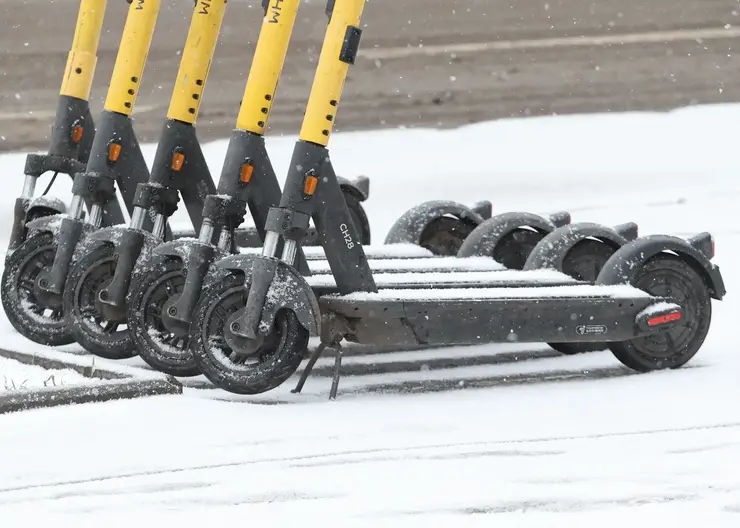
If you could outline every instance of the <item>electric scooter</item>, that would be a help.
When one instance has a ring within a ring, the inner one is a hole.
[[[266,233],[262,254],[229,256],[214,264],[192,318],[190,347],[199,370],[215,385],[233,393],[256,394],[274,389],[290,378],[306,355],[309,335],[321,336],[321,344],[311,356],[296,391],[300,390],[313,365],[326,348],[336,349],[335,369],[330,398],[336,397],[341,368],[341,341],[381,345],[463,345],[499,342],[607,343],[614,356],[628,367],[641,372],[683,366],[702,346],[711,322],[711,299],[721,299],[726,292],[719,268],[712,263],[714,243],[710,233],[702,233],[688,240],[662,235],[639,237],[621,246],[606,260],[593,285],[551,269],[546,279],[540,275],[548,261],[556,261],[589,238],[585,225],[578,236],[558,232],[554,249],[552,239],[538,243],[529,256],[524,270],[498,273],[472,284],[453,274],[430,276],[412,283],[389,280],[379,286],[340,197],[338,184],[328,167],[328,143],[349,66],[354,63],[361,37],[360,18],[366,0],[337,0],[329,3],[330,19],[299,138],[295,147],[279,207],[271,208],[265,225]],[[334,280],[333,291],[319,295],[295,266],[300,243],[311,218],[315,222]],[[510,283],[523,283],[526,287],[509,288]],[[279,258],[277,247],[282,238],[283,245]]]

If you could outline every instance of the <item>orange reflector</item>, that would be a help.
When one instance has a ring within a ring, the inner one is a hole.
[[[673,312],[671,313],[654,317],[647,321],[648,326],[655,326],[679,320],[682,318],[681,312]]]
[[[109,149],[108,156],[109,160],[115,162],[119,158],[121,151],[122,148],[120,144],[116,143],[112,143],[109,145]]]
[[[314,175],[307,175],[304,185],[304,194],[309,196],[313,195],[317,187],[318,183],[318,177]]]
[[[243,164],[241,168],[240,175],[240,181],[243,183],[248,184],[251,180],[254,170],[254,165],[250,162],[246,162],[248,163]]]
[[[184,154],[178,152],[173,153],[171,168],[175,171],[180,171],[184,163],[185,158]]]
[[[78,143],[82,140],[84,132],[84,128],[83,127],[78,125],[73,128],[72,135],[72,139],[74,143]]]

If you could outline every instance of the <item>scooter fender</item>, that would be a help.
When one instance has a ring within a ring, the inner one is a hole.
[[[615,229],[595,223],[583,222],[559,227],[548,234],[537,244],[530,254],[523,269],[527,270],[548,269],[562,270],[565,258],[570,250],[580,242],[589,238],[595,238],[616,250],[625,245],[629,241]],[[622,225],[617,228],[627,231]]]
[[[186,263],[188,262],[192,249],[196,244],[200,244],[197,239],[190,237],[188,238],[181,238],[160,244],[151,252],[155,256],[167,256],[179,259]],[[230,253],[214,247],[214,261],[227,257]]]
[[[77,247],[74,254],[74,259],[76,260],[104,245],[111,245],[115,247],[118,245],[124,232],[130,229],[127,225],[117,225],[99,229],[89,234]],[[157,246],[161,244],[161,239],[156,237],[150,233],[141,231],[144,236],[144,243],[137,259],[135,269],[140,267],[149,257]]]
[[[363,202],[367,200],[369,196],[369,178],[366,176],[360,176],[352,180],[339,176],[336,177],[342,191],[350,193],[361,202]]]
[[[617,284],[631,284],[642,265],[657,254],[664,252],[676,254],[695,269],[704,279],[712,298],[720,300],[724,297],[726,290],[719,268],[710,261],[710,257],[706,255],[699,249],[709,233],[703,233],[688,240],[668,235],[653,235],[640,238],[626,244],[616,251],[603,267],[597,279],[596,284],[612,285]]]
[[[31,219],[35,217],[39,218],[47,216],[52,216],[58,214],[66,214],[66,206],[63,201],[55,197],[40,196],[33,199],[28,205],[26,213],[26,218]]]
[[[68,216],[65,214],[55,214],[35,219],[27,223],[26,226],[30,232],[48,232],[57,237],[59,233],[63,219]],[[93,230],[95,227],[87,223],[83,223],[83,237]]]
[[[277,312],[283,309],[292,310],[296,315],[301,325],[314,335],[318,335],[320,331],[320,311],[317,299],[312,289],[301,274],[293,267],[277,259],[269,259],[275,267],[273,278],[267,292],[262,312],[261,325],[273,325]],[[267,258],[254,254],[238,254],[229,256],[220,260],[214,264],[215,271],[220,270],[225,270],[245,274],[245,286],[249,289],[252,273],[252,269],[256,260]]]
[[[485,221],[484,217],[467,206],[451,201],[438,201],[434,200],[420,204],[405,212],[394,224],[389,231],[384,244],[412,244],[419,245],[423,232],[431,222],[445,216],[450,215],[478,226]]]
[[[523,212],[509,212],[496,215],[478,225],[463,242],[456,257],[490,256],[503,237],[525,225],[545,235],[555,230],[555,224],[550,220],[535,214]]]

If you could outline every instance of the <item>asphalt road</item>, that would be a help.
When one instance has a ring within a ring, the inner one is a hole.
[[[364,29],[360,56],[348,79],[335,130],[397,126],[452,126],[500,117],[582,112],[664,109],[696,103],[740,101],[740,59],[734,52],[740,45],[740,0],[535,0],[524,2],[502,0],[369,0],[363,17]],[[0,0],[0,151],[45,147],[77,12],[78,0]],[[203,140],[227,136],[234,124],[262,15],[259,0],[231,0],[197,124]],[[156,141],[166,112],[192,10],[191,0],[164,0],[135,113],[137,132],[144,141]],[[304,0],[271,119],[271,133],[298,132],[325,28],[324,1]],[[92,98],[94,112],[101,110],[128,6],[125,0],[109,0]]]

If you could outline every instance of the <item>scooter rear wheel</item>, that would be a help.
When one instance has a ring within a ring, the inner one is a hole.
[[[40,273],[51,268],[57,248],[57,243],[52,233],[42,232],[29,237],[7,258],[2,278],[2,303],[7,317],[12,326],[22,335],[33,342],[50,346],[59,346],[74,343],[74,338],[65,322],[61,299],[56,303],[41,302],[42,293],[37,288],[36,281]]]
[[[224,329],[229,317],[245,307],[247,296],[243,274],[229,274],[220,280],[208,282],[195,309],[191,329],[191,350],[198,366],[204,375],[219,388],[236,394],[251,395],[260,394],[278,387],[293,375],[304,357],[308,345],[309,333],[300,323],[293,311],[285,310],[278,312],[272,332],[254,354],[247,356],[237,356],[224,337]]]
[[[99,292],[112,280],[116,267],[113,245],[106,244],[86,254],[71,266],[66,283],[63,298],[65,315],[71,332],[77,342],[87,351],[100,357],[115,360],[126,359],[136,356],[136,351],[126,324],[125,309],[115,316],[105,315],[98,297]]]
[[[518,270],[523,269],[531,252],[545,235],[540,232],[528,229],[518,228],[502,237],[495,247],[492,255],[495,261],[501,264],[507,269]]]
[[[437,256],[456,256],[460,248],[467,237],[474,230],[476,226],[470,222],[453,217],[443,216],[431,221],[426,227],[422,233],[419,240],[419,245],[424,248],[430,251]]]
[[[687,263],[677,256],[669,254],[658,254],[645,263],[632,281],[632,285],[652,295],[674,298],[682,309],[682,318],[678,323],[662,332],[628,341],[611,343],[609,347],[614,356],[626,366],[639,372],[647,372],[655,370],[679,368],[688,362],[699,350],[707,336],[710,326],[712,314],[711,297],[706,284],[701,276]]]
[[[180,294],[184,286],[187,269],[181,260],[166,256],[158,256],[149,261],[149,269],[136,284],[132,285],[127,316],[128,327],[139,355],[148,365],[161,372],[179,377],[193,377],[201,373],[190,351],[190,337],[177,335],[166,328],[162,318],[165,305],[171,298]]]

